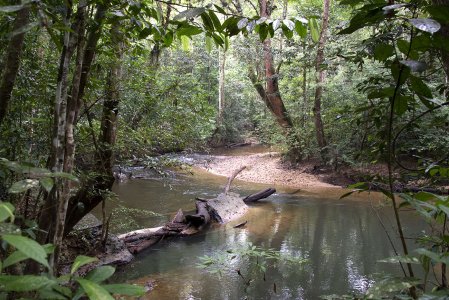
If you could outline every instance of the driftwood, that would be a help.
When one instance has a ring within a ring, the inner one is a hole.
[[[229,178],[228,176],[228,181],[226,185],[224,190],[224,194],[226,194],[228,193],[232,182],[239,173],[243,171],[246,167],[247,166],[242,166],[242,167],[234,171],[232,175]]]
[[[266,198],[272,194],[276,192],[277,191],[273,188],[269,188],[267,189],[254,194],[252,194],[243,198],[243,201],[246,203],[255,202],[261,199]]]
[[[162,226],[154,228],[149,228],[132,231],[118,236],[126,245],[131,253],[136,254],[152,246],[167,237],[177,237],[193,235],[204,229],[213,221],[220,223],[225,223],[237,217],[241,217],[248,210],[246,203],[251,203],[267,197],[275,192],[274,188],[267,189],[243,198],[238,195],[233,193],[229,193],[230,186],[233,180],[245,167],[241,167],[232,174],[228,179],[224,192],[213,199],[207,199],[197,198],[196,205],[196,214],[184,215],[181,209],[176,213],[173,219]],[[246,222],[234,226],[237,228],[245,226]]]

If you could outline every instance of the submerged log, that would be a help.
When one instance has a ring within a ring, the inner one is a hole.
[[[200,227],[209,223],[210,219],[210,215],[208,210],[208,206],[207,202],[197,201],[196,203],[197,213],[193,215],[188,215],[185,217],[186,221],[190,223],[192,225],[198,227]]]
[[[201,231],[213,221],[224,224],[247,213],[248,207],[245,203],[251,203],[267,197],[274,193],[276,190],[272,188],[264,190],[246,197],[242,198],[237,194],[228,192],[233,179],[246,167],[242,167],[237,170],[229,177],[223,193],[219,194],[215,199],[203,199],[197,198],[196,205],[196,213],[192,214],[184,215],[181,209],[177,212],[173,219],[162,226],[154,228],[149,228],[137,230],[120,235],[119,239],[125,243],[131,253],[136,254],[152,246],[167,237],[178,237],[192,235]]]

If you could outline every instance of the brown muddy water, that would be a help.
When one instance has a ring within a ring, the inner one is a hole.
[[[164,241],[138,255],[133,262],[119,269],[114,280],[143,284],[153,289],[143,299],[318,299],[322,295],[363,293],[374,282],[372,275],[378,273],[401,274],[398,266],[376,262],[381,259],[394,255],[377,215],[381,216],[384,223],[394,238],[391,207],[386,206],[380,195],[359,194],[343,200],[338,199],[345,191],[341,189],[321,189],[305,191],[277,188],[279,192],[251,207],[249,213],[241,219],[225,225],[213,227],[200,235]],[[131,208],[151,210],[161,215],[151,217],[128,214],[126,218],[132,218],[137,227],[156,227],[167,221],[180,207],[186,212],[194,208],[195,197],[212,198],[223,190],[226,179],[199,171],[194,176],[180,175],[167,179],[156,178],[130,181],[116,185],[114,191],[119,197],[122,206]],[[249,244],[265,249],[274,249],[280,253],[280,261],[230,254],[226,251],[236,251],[247,248]],[[421,231],[424,225],[411,213],[402,213],[406,235],[411,238]],[[221,257],[220,274],[197,267],[201,257],[206,256]],[[265,185],[235,181],[232,191],[246,195],[262,189]],[[308,260],[302,264],[286,261],[291,257]],[[244,229],[237,229],[232,226],[243,221],[249,221]],[[265,277],[260,268],[261,264],[266,264]]]

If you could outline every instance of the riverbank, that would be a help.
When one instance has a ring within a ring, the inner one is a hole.
[[[313,174],[317,169],[312,162],[305,163],[298,167],[294,167],[282,161],[280,153],[275,152],[268,152],[264,153],[260,153],[240,155],[209,155],[207,160],[196,160],[193,165],[216,175],[226,176],[230,176],[233,171],[245,166],[247,167],[239,174],[237,178],[244,181],[274,185],[279,185],[297,188],[324,187],[334,187],[346,186],[348,181],[342,178],[334,183],[324,174]]]
[[[303,161],[297,165],[284,161],[280,153],[271,151],[272,149],[257,145],[244,147],[237,149],[218,149],[207,155],[193,155],[190,162],[195,167],[200,168],[212,174],[223,176],[229,176],[235,171],[243,166],[247,167],[239,175],[237,179],[250,182],[301,189],[320,188],[344,188],[351,184],[358,182],[368,182],[371,190],[387,189],[386,182],[388,171],[386,164],[361,164],[357,166],[340,166],[336,169],[331,166],[323,166],[319,161],[313,160]],[[393,173],[395,192],[408,192],[427,191],[437,193],[447,193],[449,187],[445,184],[436,184],[429,178],[418,176],[414,178],[396,169]]]

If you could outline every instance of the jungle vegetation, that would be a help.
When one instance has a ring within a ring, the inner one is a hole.
[[[14,292],[40,291],[41,298],[49,293],[68,298],[75,295],[57,279],[58,252],[65,236],[83,216],[108,199],[113,182],[113,166],[170,152],[193,151],[253,139],[283,149],[286,159],[300,164],[304,160],[314,159],[337,170],[341,166],[384,163],[389,167],[382,192],[391,199],[396,218],[398,233],[403,242],[395,262],[402,263],[409,297],[418,298],[426,288],[426,282],[415,281],[412,264],[418,262],[428,271],[432,263],[439,263],[443,271],[438,290],[447,290],[446,266],[448,262],[449,236],[446,228],[449,207],[448,196],[426,193],[402,194],[402,205],[394,195],[395,169],[410,178],[423,178],[437,184],[447,184],[449,161],[448,79],[449,75],[449,2],[445,0],[414,0],[399,2],[379,0],[306,1],[300,0],[235,0],[231,1],[117,0],[18,1],[0,0],[0,215],[2,240],[0,290]],[[398,211],[403,204],[413,206],[436,230],[432,236],[423,237],[421,251],[416,259],[411,257],[404,240]],[[99,293],[114,293],[114,287],[99,287],[99,281],[72,278],[92,299]],[[18,284],[18,277],[35,281],[35,285]],[[372,185],[362,182],[352,188],[362,190]],[[130,294],[141,292],[131,288]]]

